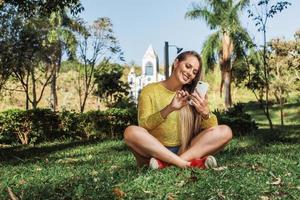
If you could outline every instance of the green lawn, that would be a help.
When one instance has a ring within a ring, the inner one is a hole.
[[[137,169],[132,155],[122,141],[78,141],[45,143],[34,147],[9,147],[0,149],[0,199],[8,199],[7,187],[10,187],[15,194],[22,199],[170,199],[266,199],[300,199],[300,119],[296,118],[298,112],[296,107],[291,106],[291,119],[284,128],[278,127],[272,132],[267,129],[260,129],[253,135],[241,137],[236,137],[224,151],[216,155],[218,162],[221,167],[216,170],[210,170],[188,169],[184,170],[173,167],[162,170]],[[255,117],[261,125],[267,122],[257,111]],[[255,111],[255,107],[248,105],[247,109]]]

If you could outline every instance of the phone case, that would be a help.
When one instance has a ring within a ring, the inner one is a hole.
[[[205,97],[206,94],[208,90],[209,86],[209,84],[205,82],[199,81],[197,84],[196,89],[199,94],[203,97]]]

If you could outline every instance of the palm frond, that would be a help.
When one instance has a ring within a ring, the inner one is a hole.
[[[206,6],[202,6],[199,4],[193,4],[192,9],[188,11],[185,15],[185,18],[194,19],[203,19],[207,24],[210,28],[210,29],[214,29],[218,26],[219,20],[217,16],[212,12],[211,12],[210,8]]]
[[[209,36],[209,38],[204,42],[201,54],[202,56],[203,67],[206,73],[209,69],[215,68],[214,67],[217,62],[217,54],[220,48],[221,44],[220,36],[220,32],[218,31]]]

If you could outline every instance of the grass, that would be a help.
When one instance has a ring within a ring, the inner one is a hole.
[[[145,168],[137,169],[132,155],[122,141],[77,141],[46,143],[34,147],[26,146],[9,147],[0,149],[0,199],[8,199],[7,187],[11,188],[14,193],[23,199],[298,199],[300,194],[300,182],[299,131],[297,131],[297,137],[289,138],[279,132],[271,133],[265,129],[261,129],[254,135],[245,137],[235,138],[225,150],[216,156],[221,168],[217,170],[206,170],[190,169],[184,170],[172,167],[163,170],[155,171]]]
[[[4,147],[0,148],[0,199],[8,199],[8,186],[21,199],[169,199],[255,199],[299,199],[300,193],[300,123],[299,112],[300,103],[296,101],[285,105],[286,118],[284,127],[279,126],[280,119],[278,107],[274,106],[271,111],[276,130],[269,131],[267,120],[256,103],[246,103],[246,109],[256,120],[261,128],[251,135],[240,137],[235,137],[225,150],[216,155],[220,168],[216,170],[180,169],[173,167],[155,171],[144,168],[140,169],[136,168],[134,158],[123,141],[99,141],[95,140],[85,141],[59,141],[40,144],[36,146],[24,146]]]

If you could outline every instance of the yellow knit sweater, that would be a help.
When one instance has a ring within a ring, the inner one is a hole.
[[[176,92],[171,91],[166,88],[159,82],[147,85],[143,88],[139,97],[138,110],[138,121],[139,125],[147,130],[165,146],[177,146],[181,144],[180,140],[181,136],[178,127],[179,115],[179,111],[174,111],[168,115],[166,119],[161,116],[160,111],[168,105],[172,100]],[[216,116],[212,115],[208,120],[203,120],[201,123],[201,128],[204,129],[214,126],[218,124]]]

